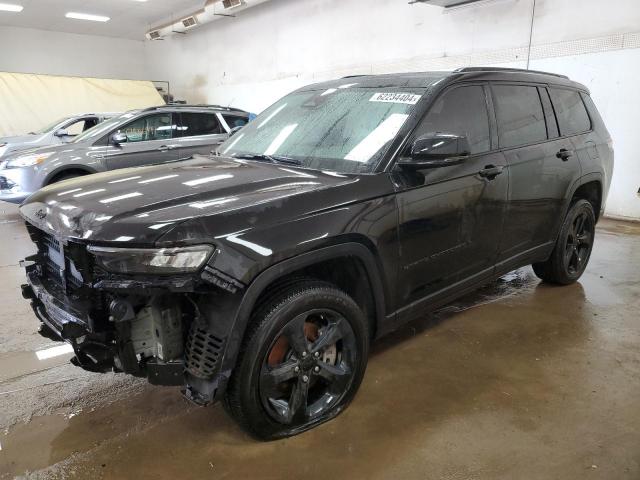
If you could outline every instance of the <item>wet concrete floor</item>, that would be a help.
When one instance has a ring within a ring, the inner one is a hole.
[[[202,410],[183,401],[177,389],[118,383],[121,376],[96,375],[55,364],[33,371],[33,351],[48,350],[53,344],[34,340],[36,321],[24,312],[18,290],[19,274],[2,268],[0,295],[4,308],[19,312],[11,319],[2,314],[0,332],[4,347],[0,354],[0,419],[6,424],[0,431],[0,477],[139,479],[211,478],[401,479],[640,479],[640,268],[640,225],[604,220],[599,226],[594,253],[588,270],[578,284],[563,288],[543,285],[525,267],[439,311],[405,327],[374,345],[365,379],[353,404],[337,419],[301,436],[270,443],[258,443],[243,433],[218,405]],[[10,253],[26,249],[19,239],[6,239],[0,262]],[[43,415],[42,404],[50,397],[56,400]],[[28,357],[27,366],[16,366],[16,359]]]

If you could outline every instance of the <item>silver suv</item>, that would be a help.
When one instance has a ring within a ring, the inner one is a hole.
[[[104,122],[84,132],[67,144],[27,150],[0,158],[0,200],[18,204],[31,194],[44,186],[78,176],[122,168],[177,161],[189,158],[195,154],[207,154],[228,137],[231,130],[244,125],[249,122],[249,113],[241,110],[228,107],[210,106],[169,105],[127,112]]]
[[[35,132],[31,132],[25,135],[0,137],[0,159],[14,153],[25,150],[66,143],[72,141],[76,136],[89,129],[110,118],[120,115],[120,113],[86,113],[58,119],[54,122]]]

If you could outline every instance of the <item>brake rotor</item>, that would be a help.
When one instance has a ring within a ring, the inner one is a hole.
[[[285,361],[290,351],[289,340],[283,335],[277,339],[268,355],[267,362],[269,366],[273,367],[282,363]],[[317,340],[321,333],[321,329],[315,323],[309,322],[305,322],[304,327],[305,338],[312,343]],[[335,365],[337,358],[337,347],[335,343],[325,349],[325,350],[320,358],[322,362],[333,365]]]

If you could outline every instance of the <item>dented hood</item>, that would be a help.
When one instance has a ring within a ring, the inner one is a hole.
[[[124,169],[82,177],[48,186],[29,197],[20,208],[21,213],[28,222],[61,238],[78,239],[94,243],[120,242],[129,245],[149,245],[177,227],[188,232],[181,237],[189,238],[188,228],[200,231],[206,230],[209,235],[221,235],[255,226],[276,223],[330,207],[337,202],[345,201],[349,185],[360,181],[360,176],[308,170],[284,165],[219,157],[198,156],[188,161],[144,167]],[[321,190],[345,188],[342,195],[317,195]]]

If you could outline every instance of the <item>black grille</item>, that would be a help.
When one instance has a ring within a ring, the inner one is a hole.
[[[186,347],[186,369],[193,375],[200,378],[209,379],[216,373],[217,365],[224,341],[208,332],[203,326],[199,326],[194,322],[190,330]]]
[[[54,236],[41,230],[32,228],[32,237],[34,238],[43,262],[42,274],[43,278],[54,284],[64,291],[73,291],[82,287],[84,283],[82,274],[78,270],[74,261],[68,254],[71,244],[65,245],[58,239]]]

